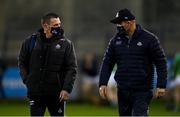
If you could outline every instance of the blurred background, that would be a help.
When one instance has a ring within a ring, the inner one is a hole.
[[[180,101],[180,94],[179,86],[174,85],[175,77],[177,76],[175,70],[179,69],[180,64],[174,60],[178,60],[178,52],[180,52],[180,45],[179,47],[180,39],[180,23],[179,25],[180,17],[180,0],[51,0],[47,1],[41,0],[0,0],[0,115],[29,115],[28,104],[26,97],[26,88],[23,84],[20,78],[17,66],[17,57],[23,40],[41,27],[40,22],[41,17],[48,12],[54,12],[60,15],[60,18],[62,22],[66,37],[73,41],[75,48],[78,60],[79,71],[78,78],[76,81],[75,87],[71,95],[71,101],[68,103],[66,113],[70,115],[118,115],[117,108],[116,90],[114,81],[112,79],[114,71],[113,71],[109,85],[109,89],[112,94],[109,94],[108,101],[101,100],[98,93],[98,75],[104,52],[109,40],[116,32],[116,26],[108,22],[116,16],[116,12],[123,8],[128,8],[135,14],[137,23],[141,25],[158,36],[164,49],[168,59],[168,93],[166,97],[158,100],[154,99],[151,105],[150,115],[180,115],[180,111],[178,106]]]

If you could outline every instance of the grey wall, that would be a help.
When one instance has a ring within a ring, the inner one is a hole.
[[[114,25],[108,22],[116,15],[116,12],[122,8],[129,8],[136,16],[136,20],[144,27],[155,33],[160,39],[162,44],[166,51],[167,55],[173,55],[180,50],[179,44],[179,40],[180,34],[179,35],[180,26],[178,22],[180,19],[179,13],[180,9],[180,1],[178,0],[118,0],[51,0],[47,1],[41,0],[0,0],[0,5],[0,56],[15,60],[17,56],[22,40],[35,31],[40,27],[40,20],[41,16],[48,12],[55,12],[59,14],[63,23],[63,26],[66,32],[66,36],[74,42],[79,60],[86,51],[94,51],[100,58],[103,56],[104,50],[110,37],[115,33],[116,29]]]

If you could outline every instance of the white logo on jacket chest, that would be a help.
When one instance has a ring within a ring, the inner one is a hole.
[[[143,45],[142,42],[138,42],[137,45],[138,46],[142,46]]]
[[[116,45],[121,45],[122,43],[122,41],[116,41]]]
[[[55,47],[56,49],[60,49],[61,47],[58,43]]]

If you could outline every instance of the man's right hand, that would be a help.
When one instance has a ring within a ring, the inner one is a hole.
[[[108,98],[107,97],[107,86],[106,85],[102,85],[101,87],[100,85],[99,92],[100,96],[104,99]]]
[[[65,101],[69,99],[69,95],[70,95],[66,90],[62,90],[60,93],[59,97],[60,101],[60,102]]]
[[[160,98],[164,96],[166,92],[165,88],[156,88],[155,92],[155,96],[156,98]]]

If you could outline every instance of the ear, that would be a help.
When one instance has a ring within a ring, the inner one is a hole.
[[[45,31],[50,30],[50,26],[46,23],[42,24],[42,26],[44,30]]]
[[[45,23],[43,23],[42,26],[43,28],[47,28],[47,24]]]

